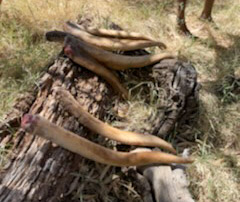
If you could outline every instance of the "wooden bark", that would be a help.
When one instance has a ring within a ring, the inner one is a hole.
[[[19,129],[14,136],[6,130],[6,124],[0,126],[3,135],[0,136],[1,145],[12,144],[12,151],[9,161],[1,172],[0,181],[0,202],[13,202],[48,201],[48,202],[67,201],[143,201],[141,197],[134,188],[128,173],[121,172],[119,168],[106,166],[83,158],[65,150],[41,138],[26,134]],[[70,91],[80,104],[92,114],[102,120],[107,116],[109,117],[108,111],[112,106],[113,99],[117,99],[111,87],[99,77],[83,68],[72,63],[70,60],[60,56],[48,69],[46,73],[42,76],[36,90],[37,95],[17,103],[22,103],[23,107],[15,110],[14,126],[19,126],[19,119],[22,114],[28,112],[34,114],[38,114],[63,127],[89,139],[106,145],[113,148],[114,146],[111,141],[107,141],[102,137],[98,136],[79,124],[77,120],[62,108],[52,92],[52,89],[57,86],[63,87]],[[179,119],[184,115],[188,115],[186,107],[192,105],[192,109],[196,108],[197,98],[195,95],[197,88],[196,77],[196,73],[191,65],[188,69],[186,63],[180,63],[175,60],[166,60],[152,68],[147,68],[140,71],[136,70],[125,72],[143,79],[155,79],[168,89],[169,99],[170,103],[165,114],[164,119],[155,120],[153,124],[152,130],[147,132],[157,134],[164,137],[171,131]],[[10,115],[6,117],[6,121],[11,127],[11,122],[9,122]],[[139,177],[140,181],[146,182],[146,179]],[[151,198],[151,194],[148,194],[147,198]]]
[[[86,173],[86,168],[90,172],[94,166],[94,162],[89,162],[89,168],[81,166],[86,160],[79,156],[73,154],[41,138],[37,137],[18,131],[15,136],[14,140],[1,140],[6,143],[10,143],[14,144],[12,158],[10,162],[5,168],[4,172],[1,173],[0,198],[0,202],[41,201],[67,201],[71,199],[71,190],[75,190],[76,178],[73,174],[75,172]],[[34,114],[38,113],[51,121],[68,129],[89,139],[96,139],[96,136],[86,129],[79,125],[78,121],[63,110],[52,94],[52,88],[56,86],[62,86],[69,90],[86,109],[96,117],[103,118],[105,109],[110,106],[109,97],[109,90],[106,83],[93,74],[73,64],[67,59],[63,58],[59,58],[55,62],[49,69],[47,73],[43,75],[39,84],[39,90],[36,99],[29,109],[30,113]],[[101,190],[89,190],[93,193],[86,193],[90,198],[94,196],[101,199]],[[99,169],[104,171],[105,165],[98,165]]]
[[[171,166],[154,166],[148,168],[144,170],[144,176],[151,182],[154,189],[154,194],[156,201],[157,202],[194,202],[188,190],[188,186],[189,184],[183,169],[181,168],[172,169]]]

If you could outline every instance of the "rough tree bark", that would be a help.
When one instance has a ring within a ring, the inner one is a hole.
[[[107,140],[94,134],[89,130],[79,124],[77,120],[63,109],[55,98],[52,89],[57,86],[63,87],[70,91],[83,107],[96,117],[104,121],[104,118],[107,114],[108,109],[112,107],[113,95],[114,94],[111,88],[107,83],[97,76],[83,68],[74,64],[69,59],[59,56],[42,77],[35,91],[35,95],[19,100],[15,106],[13,111],[6,116],[5,123],[0,125],[0,139],[1,145],[11,145],[12,151],[9,161],[1,172],[0,181],[0,202],[21,202],[43,201],[54,202],[61,201],[63,202],[70,201],[142,201],[143,200],[137,192],[132,186],[130,174],[122,172],[120,168],[106,166],[83,158],[59,147],[44,139],[27,134],[19,130],[13,135],[8,131],[9,126],[18,127],[20,118],[22,114],[28,112],[34,114],[38,114],[63,127],[89,139],[109,146],[113,148],[115,144],[110,144]],[[188,106],[192,109],[197,107],[197,99],[196,95],[197,87],[195,69],[190,65],[173,60],[162,61],[152,69],[145,70],[150,73],[147,76],[153,75],[159,82],[168,87],[169,96],[170,103],[163,119],[154,121],[152,131],[147,131],[163,136],[170,132],[180,117],[187,113],[186,107]],[[134,180],[142,179],[146,183],[147,179],[141,176]]]
[[[75,177],[70,174],[79,170],[79,166],[83,160],[80,156],[75,155],[58,147],[54,146],[49,142],[43,139],[18,131],[15,136],[14,140],[3,140],[10,137],[6,136],[2,141],[7,143],[13,141],[13,153],[11,161],[7,166],[1,176],[0,201],[66,201],[65,196]],[[107,86],[103,81],[93,74],[74,65],[68,59],[58,58],[55,62],[49,69],[47,73],[42,76],[39,86],[39,91],[34,102],[31,105],[29,112],[33,114],[38,113],[55,123],[64,127],[76,133],[90,137],[92,136],[91,132],[79,125],[76,119],[70,116],[59,106],[52,93],[51,89],[56,86],[63,86],[72,92],[82,105],[98,118],[103,118],[104,110],[109,102],[109,91]]]

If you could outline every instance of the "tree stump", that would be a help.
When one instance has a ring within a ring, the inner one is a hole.
[[[10,145],[12,151],[9,155],[9,160],[1,171],[0,182],[0,202],[30,202],[41,201],[56,202],[60,201],[64,202],[71,201],[141,201],[145,198],[138,193],[139,189],[133,185],[131,175],[127,172],[123,172],[120,168],[107,166],[90,161],[63,149],[42,138],[25,133],[19,129],[14,133],[8,129],[12,127],[18,128],[20,117],[25,113],[39,114],[52,122],[86,138],[114,149],[115,144],[93,133],[88,129],[79,124],[78,120],[63,109],[55,97],[52,89],[55,87],[63,87],[68,90],[83,107],[96,117],[102,120],[108,115],[108,110],[112,108],[114,97],[113,89],[103,80],[84,68],[72,63],[70,60],[60,55],[42,76],[33,94],[25,99],[20,99],[7,116],[4,123],[0,125],[0,140],[2,147]],[[145,68],[142,70],[134,70],[137,75],[146,70],[147,74],[143,73],[143,79],[148,78],[153,79],[166,88],[169,96],[169,104],[165,111],[163,118],[155,121],[151,130],[147,132],[165,137],[174,127],[180,118],[188,116],[197,106],[197,97],[198,85],[196,81],[196,73],[194,69],[190,64],[184,63],[174,60],[165,60],[156,65],[152,68]],[[147,182],[146,178],[142,178],[142,182]],[[151,193],[149,186],[148,193]]]

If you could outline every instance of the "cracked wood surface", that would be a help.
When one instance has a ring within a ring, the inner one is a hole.
[[[82,157],[73,154],[59,147],[55,146],[50,142],[38,137],[18,131],[15,136],[12,159],[1,174],[0,197],[0,202],[41,201],[65,201],[65,195],[68,191],[68,187],[72,182],[74,177],[70,174],[79,169],[79,164],[83,161]],[[51,66],[46,74],[42,78],[40,82],[40,88],[37,96],[29,111],[32,115],[38,113],[53,122],[79,134],[91,136],[91,132],[79,125],[76,119],[75,119],[62,110],[52,93],[51,89],[57,86],[62,86],[69,90],[83,106],[86,109],[96,117],[102,118],[104,114],[104,109],[109,97],[109,91],[105,83],[100,80],[97,76],[79,68],[74,65],[67,59],[60,58]]]
[[[183,168],[179,167],[174,169],[170,166],[153,166],[144,170],[143,174],[151,183],[152,187],[154,187],[154,194],[156,201],[157,202],[194,202],[189,191],[188,190],[188,186],[189,184],[187,180],[186,175]]]
[[[82,197],[83,201],[148,201],[154,196],[153,189],[147,184],[149,180],[137,172],[133,181],[139,182],[140,192],[137,187],[133,188],[129,172],[123,172],[118,168],[102,165],[85,159],[80,156],[71,153],[41,138],[26,134],[18,130],[14,136],[6,134],[0,138],[1,144],[12,144],[13,151],[10,160],[1,172],[0,181],[0,202],[13,202],[48,201],[52,202],[63,201],[79,201],[78,197]],[[25,110],[19,110],[16,116],[19,118],[22,114],[27,112],[26,108],[30,107],[29,112],[33,114],[38,113],[52,122],[89,139],[114,148],[113,144],[82,126],[75,118],[67,113],[57,101],[52,93],[54,87],[63,87],[70,91],[71,93],[83,107],[96,117],[104,120],[108,110],[112,107],[113,91],[107,83],[92,73],[74,64],[66,58],[59,57],[42,77],[38,85],[37,96],[32,99],[27,99]],[[154,122],[151,131],[146,132],[157,134],[162,137],[169,133],[183,115],[189,117],[188,108],[193,109],[197,107],[196,96],[197,92],[196,73],[192,66],[187,67],[187,63],[182,63],[175,60],[166,60],[147,70],[148,73],[135,70],[134,75],[145,79],[154,78],[164,87],[168,89],[169,100],[169,104],[163,119],[159,119]],[[147,193],[147,197],[141,196],[140,193]],[[141,192],[141,189],[146,189],[146,192]]]

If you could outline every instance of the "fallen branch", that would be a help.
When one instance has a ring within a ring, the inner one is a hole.
[[[159,147],[163,148],[176,154],[176,150],[172,147],[173,146],[164,140],[156,136],[150,135],[146,135],[132,132],[124,131],[120,130],[109,125],[101,121],[93,116],[81,107],[80,105],[73,97],[68,91],[64,90],[61,88],[54,88],[59,100],[63,105],[65,110],[66,109],[67,110],[76,117],[77,117],[81,124],[95,132],[102,135],[106,137],[120,142],[129,145],[150,146]]]
[[[51,123],[45,119],[37,115],[26,114],[22,119],[21,127],[28,132],[42,137],[51,141],[55,143],[68,150],[83,156],[89,159],[105,164],[116,166],[137,166],[150,164],[157,163],[192,163],[193,160],[165,153],[155,151],[147,152],[137,152],[133,153],[125,152],[120,152],[108,149],[79,136],[56,125]]]

